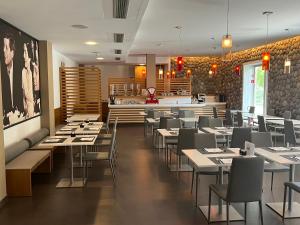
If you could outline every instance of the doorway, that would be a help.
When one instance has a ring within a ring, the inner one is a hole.
[[[267,92],[267,73],[263,70],[262,69],[262,65],[260,61],[256,62],[253,62],[245,64],[244,63],[243,84],[243,111],[248,111],[248,110],[250,106],[254,106],[255,108],[255,114],[266,114]]]

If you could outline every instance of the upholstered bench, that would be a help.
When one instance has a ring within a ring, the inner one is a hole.
[[[49,135],[49,130],[46,128],[41,128],[41,129],[34,133],[26,137],[24,140],[26,140],[29,142],[29,146],[28,150],[35,150],[33,151],[39,150],[37,151],[44,150],[50,150],[51,152],[51,160],[52,158],[51,165],[52,169],[53,167],[53,153],[56,148],[57,147],[51,146],[42,146],[38,145]]]
[[[10,146],[5,149],[6,153],[6,182],[7,192],[8,196],[32,196],[31,173],[35,172],[40,173],[51,173],[51,151],[47,150],[35,151],[26,151],[29,147],[29,143],[27,140],[23,140]]]

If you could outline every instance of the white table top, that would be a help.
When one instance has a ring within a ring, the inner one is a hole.
[[[181,121],[186,122],[197,122],[198,120],[198,118],[194,117],[196,118],[179,118]]]
[[[97,138],[97,135],[76,135],[75,137],[65,136],[49,136],[42,141],[37,147],[42,146],[40,147],[50,146],[48,147],[55,146],[81,146],[90,145],[94,145],[95,142]],[[74,142],[72,141],[76,138],[93,138],[93,141],[81,142]],[[65,139],[62,143],[48,142],[44,142],[50,139],[59,139],[61,138]]]
[[[284,120],[269,120],[266,122],[270,123],[284,126]],[[300,124],[300,120],[296,120],[292,119],[292,121],[295,126],[299,126]]]
[[[163,129],[157,129],[157,130],[161,136],[166,137],[177,137],[179,133],[179,129],[175,128],[171,128],[171,130]],[[203,131],[199,130],[198,129],[198,133],[204,133]]]
[[[208,127],[205,127],[201,128],[201,129],[208,133],[210,133],[220,136],[231,136],[233,131],[233,129],[232,128],[220,127],[212,128]]]
[[[99,117],[100,119],[100,114],[75,114],[65,120],[68,122],[84,121],[88,120],[91,121],[98,121]]]
[[[287,165],[296,164],[300,164],[300,160],[298,161],[290,160],[286,158],[283,157],[283,155],[299,155],[300,157],[300,152],[287,151],[283,152],[271,152],[265,149],[261,148],[255,148],[255,154],[265,157],[267,159],[280,164]]]
[[[56,135],[70,135],[73,131],[76,135],[77,134],[87,135],[92,134],[96,135],[100,133],[102,126],[103,125],[95,126],[96,125],[90,126],[86,125],[82,128],[79,126],[69,126],[67,125],[60,128],[60,129],[56,131]]]
[[[90,127],[97,126],[95,127],[100,126],[102,127],[103,126],[103,122],[93,122],[85,123],[84,121],[84,124],[84,125],[88,125]],[[79,125],[83,123],[83,122],[70,122],[65,126],[74,127],[81,126]]]
[[[149,118],[146,118],[146,120],[147,122],[152,124],[157,123],[161,122],[160,121],[158,117],[158,119]]]

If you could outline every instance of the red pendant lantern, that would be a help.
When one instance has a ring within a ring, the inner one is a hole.
[[[235,70],[235,75],[238,76],[240,76],[241,68],[238,64],[236,67],[235,65],[235,69],[234,72]]]
[[[270,67],[270,53],[268,52],[264,52],[262,55],[262,69],[266,71],[269,71]]]
[[[217,64],[214,63],[213,65],[212,63],[211,70],[214,76],[215,75],[217,74]]]
[[[179,58],[178,56],[176,61],[177,65],[177,71],[181,72],[183,68],[184,60],[183,62],[183,57],[179,56]]]

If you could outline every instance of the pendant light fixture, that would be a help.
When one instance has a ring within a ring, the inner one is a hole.
[[[288,53],[284,63],[284,74],[290,74],[291,70],[291,59],[289,57],[289,53]],[[287,29],[284,30],[288,33],[288,38],[290,35],[288,27]]]
[[[263,15],[266,15],[267,20],[266,35],[266,44],[265,42],[266,49],[262,54],[262,69],[265,71],[269,71],[270,67],[270,61],[271,57],[270,53],[267,49],[268,42],[269,38],[269,16],[273,14],[274,13],[270,11],[267,11],[263,12]]]
[[[163,79],[163,74],[164,72],[162,68],[161,69],[161,65],[159,65],[158,75],[158,79],[161,79],[159,80]]]
[[[231,0],[227,0],[227,30],[226,35],[223,36],[221,46],[222,44],[222,48],[227,49],[232,47],[232,37],[229,33],[229,15],[230,3],[229,1]]]
[[[176,60],[177,70],[179,72],[180,72],[184,69],[183,68],[184,63],[183,58],[182,56],[178,56]],[[175,26],[175,30],[176,28],[179,32],[179,34],[178,34],[180,46],[181,46],[182,40],[181,42],[182,27],[180,26]]]

